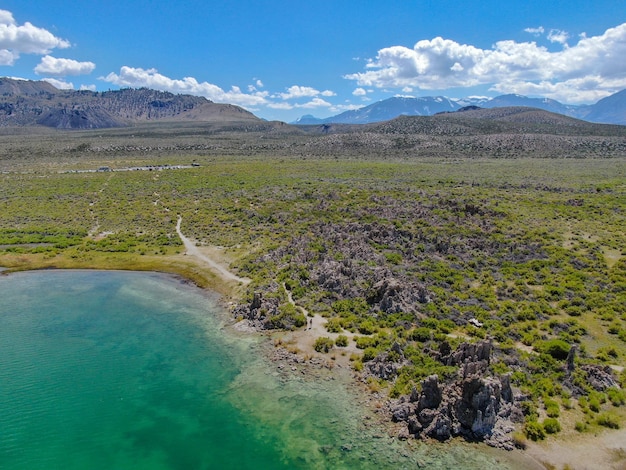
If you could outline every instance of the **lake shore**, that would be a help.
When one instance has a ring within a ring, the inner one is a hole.
[[[506,451],[492,448],[483,443],[471,444],[475,446],[482,446],[482,450],[513,469],[520,470],[525,469],[536,470],[555,468],[589,470],[600,468],[615,470],[626,470],[626,428],[617,430],[604,430],[596,434],[587,433],[550,438],[543,442],[528,441],[526,450]],[[271,334],[276,347],[285,352],[275,354],[272,358],[282,368],[290,368],[290,364],[309,363],[316,367],[326,367],[340,374],[350,374],[364,406],[368,407],[377,417],[376,424],[391,436],[398,436],[401,425],[392,422],[391,415],[385,405],[388,399],[384,394],[369,388],[351,368],[349,358],[351,353],[356,352],[356,347],[351,343],[351,347],[334,349],[328,354],[322,354],[315,351],[314,344],[318,337],[323,336],[335,339],[340,333],[328,333],[324,326],[327,320],[316,314],[305,328],[293,331],[278,332]],[[247,329],[243,320],[234,326],[238,329]],[[429,441],[434,445],[447,445],[434,441]],[[460,439],[453,439],[454,443],[464,442]]]
[[[620,470],[626,469],[626,429],[604,431],[597,434],[568,435],[550,439],[544,442],[529,442],[526,450],[509,452],[491,448],[483,444],[470,444],[474,446],[481,446],[481,451],[515,470],[556,468],[587,469],[602,468]],[[315,339],[321,336],[333,337],[339,335],[326,332],[324,325],[327,320],[315,314],[310,325],[302,329],[268,334],[271,341],[284,352],[270,357],[281,370],[313,375],[313,370],[323,368],[330,370],[337,374],[350,374],[363,404],[376,418],[370,425],[378,427],[391,435],[398,433],[398,428],[385,413],[385,396],[368,388],[352,371],[349,358],[354,348],[343,348],[328,355],[322,355],[314,350]],[[203,289],[211,290],[221,295],[220,304],[227,310],[232,301],[241,297],[244,285],[220,274],[219,270],[207,273],[207,265],[202,259],[185,253],[154,260],[145,258],[146,263],[133,266],[131,260],[123,259],[113,263],[108,258],[106,268],[101,263],[70,260],[52,262],[22,255],[19,259],[5,258],[4,267],[0,268],[5,274],[14,271],[45,269],[101,269],[153,271],[179,276]],[[201,247],[200,251],[206,256],[214,256],[213,261],[227,269],[230,260],[217,248]],[[260,332],[245,326],[244,322],[232,323],[232,329],[256,334]],[[448,445],[432,441],[432,445]]]
[[[402,444],[408,453],[428,447],[444,452],[448,449],[462,449],[468,452],[483,454],[492,466],[487,468],[508,468],[514,470],[542,470],[546,468],[534,455],[522,450],[507,451],[490,447],[482,443],[471,443],[459,438],[444,442],[429,439],[425,440],[405,439],[399,437],[402,423],[394,423],[391,419],[388,398],[385,391],[370,387],[360,374],[354,371],[350,364],[348,348],[341,348],[343,351],[335,350],[328,354],[322,354],[314,351],[313,343],[319,335],[330,336],[334,335],[324,330],[325,319],[317,315],[312,318],[312,325],[300,330],[271,332],[256,330],[243,320],[233,324],[232,328],[242,333],[254,335],[264,334],[274,347],[268,354],[268,358],[282,374],[306,375],[312,378],[321,379],[326,376],[334,376],[348,382],[358,404],[363,410],[363,421],[365,426]],[[416,468],[429,468],[416,452]]]

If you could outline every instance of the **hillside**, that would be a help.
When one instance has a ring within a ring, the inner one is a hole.
[[[626,126],[621,126],[591,123],[534,108],[519,107],[481,109],[426,116],[401,116],[393,120],[365,125],[327,124],[316,126],[300,126],[310,134],[322,134],[306,143],[306,151],[318,154],[348,154],[358,156],[373,155],[393,157],[475,157],[496,156],[506,158],[516,158],[523,155],[532,155],[536,157],[601,157],[626,155]]]
[[[202,97],[175,94],[147,89],[126,89],[102,92],[59,90],[45,82],[41,82],[0,78],[0,127],[41,125],[47,127],[67,129],[90,129],[129,126],[143,122],[158,121],[222,121],[226,122],[239,121],[259,122],[260,120],[246,110],[230,104],[216,104]]]
[[[626,127],[593,123],[537,108],[522,106],[510,106],[502,107],[472,109],[460,112],[440,114],[430,117],[433,122],[445,133],[452,133],[451,128],[462,127],[461,133],[489,134],[503,132],[521,134],[589,135],[609,135],[622,136],[626,135]],[[384,129],[390,127],[394,129],[409,125],[414,121],[416,117],[402,116],[386,124],[384,123],[377,124]],[[411,132],[406,128],[404,132]]]

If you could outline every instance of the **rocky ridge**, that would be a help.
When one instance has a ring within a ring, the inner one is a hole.
[[[223,122],[236,121],[245,121],[260,122],[258,118],[251,113],[235,105],[214,103],[203,97],[187,95],[180,95],[149,89],[125,89],[102,92],[60,90],[45,82],[0,78],[0,127],[37,125],[62,129],[93,129],[130,126],[141,122],[162,121],[219,121]]]

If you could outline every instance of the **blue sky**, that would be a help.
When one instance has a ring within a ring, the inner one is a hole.
[[[549,97],[568,104],[589,103],[626,88],[626,0],[563,1],[425,0],[363,0],[269,1],[129,0],[0,0],[0,76],[47,80],[59,87],[98,90],[145,86],[177,93],[199,94],[214,101],[239,104],[262,118],[291,121],[307,113],[323,118],[394,96],[495,96],[506,93]]]

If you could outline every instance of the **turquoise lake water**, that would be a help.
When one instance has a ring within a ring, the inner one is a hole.
[[[233,332],[215,299],[173,277],[149,273],[84,271],[41,271],[0,276],[0,469],[309,469],[416,468],[418,461],[422,468],[503,468],[505,464],[471,446],[414,444],[412,448],[364,424],[363,409],[349,389],[349,380],[328,374],[315,377],[280,372],[267,358],[263,348],[271,347],[257,336]]]

